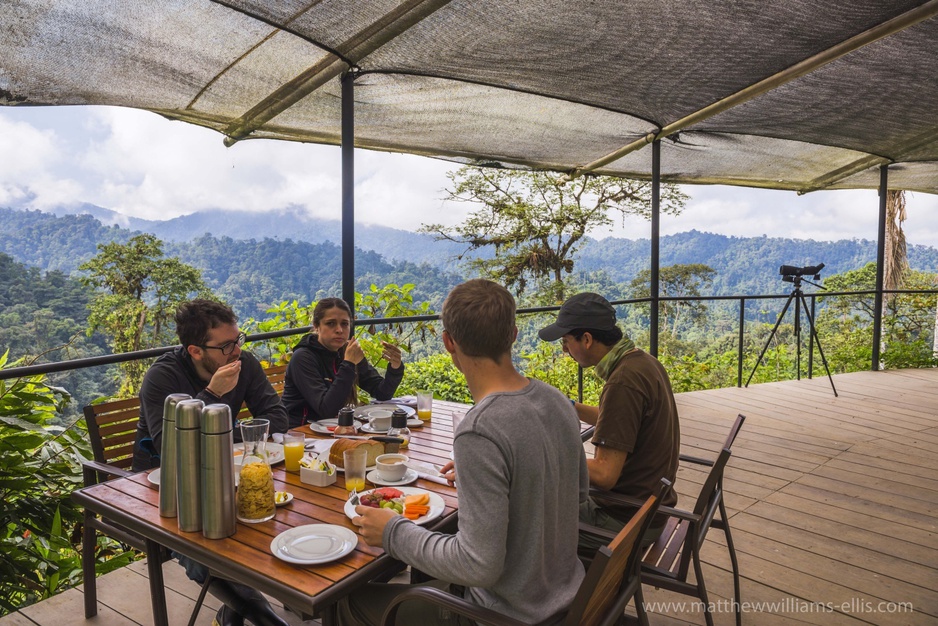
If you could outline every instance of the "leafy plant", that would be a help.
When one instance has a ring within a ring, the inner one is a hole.
[[[426,389],[432,390],[436,399],[456,402],[473,403],[465,378],[453,364],[450,356],[444,353],[435,355],[407,364],[405,377],[397,391],[398,395],[414,395],[417,391]]]
[[[81,576],[81,562],[77,546],[80,536],[81,511],[70,499],[71,491],[81,483],[80,461],[91,454],[83,424],[80,420],[63,427],[54,425],[55,418],[70,397],[65,390],[44,384],[42,375],[0,382],[0,610],[8,612],[50,596],[75,584]],[[8,368],[8,352],[0,358],[0,369]],[[13,368],[21,363],[17,361],[9,364]]]

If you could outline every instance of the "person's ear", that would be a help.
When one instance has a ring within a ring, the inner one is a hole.
[[[453,354],[456,350],[456,345],[450,334],[445,330],[443,330],[442,335],[443,342],[444,346],[448,353]]]
[[[585,350],[589,350],[593,344],[594,340],[590,332],[586,331],[582,336],[580,340]]]
[[[513,344],[516,340],[518,335],[518,330],[517,325],[513,326],[512,337],[511,343]]]
[[[191,357],[196,360],[200,360],[203,354],[203,350],[199,346],[193,345],[189,345],[185,347],[187,351],[190,356]]]

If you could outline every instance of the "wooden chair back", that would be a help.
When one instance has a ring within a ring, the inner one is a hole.
[[[89,405],[83,408],[93,454],[95,461],[126,470],[131,468],[134,443],[140,414],[140,405],[138,397],[128,399]]]
[[[660,502],[661,493],[670,486],[670,482],[662,478],[662,486],[657,493],[649,497],[633,517],[608,545],[600,547],[590,564],[585,577],[565,619],[564,626],[594,626],[606,622],[611,610],[621,612],[633,593],[636,586],[640,585],[639,572],[640,544],[643,535],[649,527]],[[626,590],[631,591],[625,597],[621,597]]]
[[[286,365],[272,366],[264,369],[268,379],[277,394],[282,396],[285,379]],[[236,417],[238,421],[251,418],[252,416],[246,405],[242,404],[241,408]]]

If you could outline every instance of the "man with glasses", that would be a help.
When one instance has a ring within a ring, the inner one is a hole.
[[[254,417],[270,420],[270,432],[286,432],[288,428],[287,414],[279,396],[272,387],[257,359],[251,353],[241,351],[246,336],[239,330],[234,312],[225,304],[205,299],[197,299],[180,305],[175,315],[176,331],[182,345],[161,356],[146,372],[140,391],[141,416],[138,424],[132,468],[136,471],[159,467],[162,438],[162,422],[165,397],[174,393],[185,393],[208,404],[223,403],[230,407],[234,421],[244,402]],[[246,618],[252,624],[263,626],[287,626],[285,622],[274,612],[264,596],[252,588],[221,579],[215,579],[208,590],[224,603],[213,623],[218,626],[241,626]],[[202,585],[209,572],[205,566],[179,554],[174,554],[190,579]],[[240,429],[233,430],[236,441],[241,439]]]

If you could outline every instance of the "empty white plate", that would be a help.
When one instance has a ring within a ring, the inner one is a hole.
[[[147,478],[150,483],[154,485],[159,486],[160,482],[160,468],[156,468],[156,469],[152,471],[148,474]]]
[[[270,549],[273,555],[285,561],[301,565],[326,563],[342,557],[354,550],[357,544],[357,536],[353,531],[342,526],[323,524],[311,524],[293,528],[276,536],[271,543]]]
[[[373,484],[385,486],[403,486],[415,482],[418,478],[417,472],[412,469],[408,469],[402,479],[397,481],[388,481],[381,478],[376,470],[373,470],[367,473],[366,479]]]

